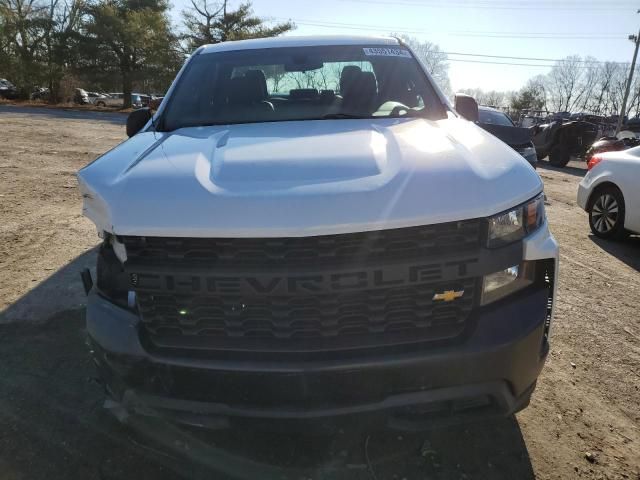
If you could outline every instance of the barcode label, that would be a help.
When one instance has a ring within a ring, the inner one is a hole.
[[[396,57],[411,58],[411,54],[407,49],[396,48],[376,47],[374,48],[363,48],[364,54],[368,56],[387,56]]]

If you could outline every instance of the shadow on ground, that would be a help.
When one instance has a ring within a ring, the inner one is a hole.
[[[0,468],[4,479],[43,478],[50,480],[74,478],[107,480],[111,479],[238,478],[274,478],[271,472],[278,471],[278,478],[308,478],[339,479],[454,479],[469,478],[526,480],[535,478],[518,422],[514,418],[418,433],[401,433],[393,431],[340,431],[331,435],[275,433],[245,429],[205,433],[197,430],[175,429],[163,445],[154,434],[154,425],[136,421],[127,426],[118,423],[103,407],[104,394],[94,375],[94,368],[85,343],[84,312],[77,272],[93,261],[94,251],[88,251],[50,277],[2,313],[5,323],[0,325]],[[240,475],[232,477],[219,472],[232,470]],[[191,459],[187,462],[182,455],[187,450]],[[68,282],[77,283],[77,287],[67,287]],[[13,321],[7,322],[7,312]],[[54,304],[40,305],[55,300]]]
[[[546,160],[544,161],[538,161],[537,168],[541,170],[546,170],[565,173],[571,175],[579,177],[584,177],[587,172],[586,165],[582,168],[577,167],[569,165],[561,168],[553,166]]]
[[[640,272],[640,236],[631,236],[623,240],[618,241],[610,240],[604,240],[590,233],[589,237],[591,241],[610,254],[614,256],[635,270]]]
[[[0,113],[7,113],[36,115],[53,120],[60,119],[94,120],[122,125],[126,125],[127,113],[86,111],[61,108],[31,107],[15,105],[0,105]]]

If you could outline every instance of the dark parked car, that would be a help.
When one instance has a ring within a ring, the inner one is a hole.
[[[11,99],[15,99],[18,95],[18,91],[16,87],[9,81],[5,79],[0,78],[0,98]]]
[[[592,144],[590,148],[586,152],[584,160],[588,163],[594,155],[601,153],[612,151],[620,151],[640,145],[640,139],[630,136],[620,136],[618,137],[605,137],[601,138]]]
[[[491,107],[479,106],[478,111],[479,119],[478,124],[483,128],[510,146],[519,153],[535,168],[537,164],[537,156],[535,148],[531,140],[531,130],[527,128],[516,127],[508,115],[501,111]]]
[[[533,135],[533,142],[539,159],[543,159],[548,156],[550,164],[557,167],[564,167],[569,161],[571,156],[584,158],[587,150],[598,136],[600,129],[596,123],[580,120],[565,120],[563,112],[555,117],[556,119],[544,124],[532,127]]]

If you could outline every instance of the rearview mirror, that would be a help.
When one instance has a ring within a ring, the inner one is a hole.
[[[141,130],[147,123],[151,118],[151,110],[147,107],[146,107],[135,110],[129,114],[126,124],[126,132],[129,137],[133,136]]]
[[[457,112],[463,117],[470,121],[475,122],[479,121],[478,105],[474,98],[468,95],[460,93],[456,93],[454,99],[454,107]]]

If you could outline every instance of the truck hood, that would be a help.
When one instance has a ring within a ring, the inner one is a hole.
[[[102,230],[121,235],[213,237],[268,237],[331,234],[422,225],[488,216],[510,208],[531,198],[543,190],[540,178],[520,155],[471,122],[453,117],[438,121],[419,119],[332,120],[270,123],[185,128],[168,133],[141,132],[78,172],[85,214]]]

